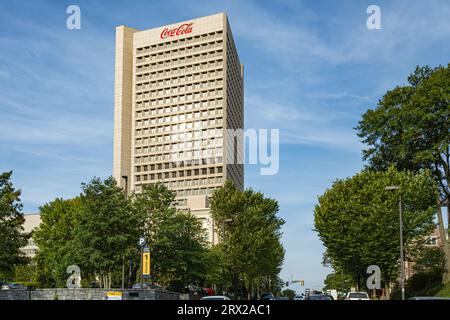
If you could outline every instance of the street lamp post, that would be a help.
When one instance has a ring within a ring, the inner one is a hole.
[[[403,230],[402,205],[401,192],[399,195],[399,211],[400,241],[400,249],[401,271],[400,280],[401,292],[402,300],[405,300],[405,280],[404,259],[403,238]],[[388,186],[384,189],[390,191],[398,190],[401,188],[398,186]]]
[[[122,290],[124,290],[125,282],[125,264],[124,253],[125,255],[123,244],[122,242]],[[129,198],[128,197],[127,192],[128,194],[128,176],[124,175],[122,177],[125,181],[125,199]]]
[[[222,237],[221,241],[224,241],[225,239],[225,225],[228,223],[232,223],[232,219],[226,219],[222,221]],[[226,270],[222,269],[222,275],[223,285],[223,289],[222,287],[224,294],[225,292],[226,285],[225,282],[225,271]],[[234,293],[235,295],[237,294],[235,293]]]

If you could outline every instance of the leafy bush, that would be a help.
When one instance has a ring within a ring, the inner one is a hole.
[[[430,272],[422,272],[414,274],[406,283],[405,290],[405,297],[407,298],[417,296],[434,296],[443,288],[442,281],[442,273]],[[392,300],[397,300],[401,299],[401,289],[397,285],[392,295]]]
[[[436,295],[436,296],[443,297],[450,297],[450,282],[446,284],[442,287],[442,288]]]

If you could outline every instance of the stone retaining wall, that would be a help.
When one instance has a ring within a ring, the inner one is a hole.
[[[58,288],[54,289],[38,289],[30,291],[26,290],[0,290],[0,300],[106,300],[106,294],[110,291],[122,291],[115,289],[91,289],[87,288],[73,289]],[[123,300],[180,300],[181,296],[179,293],[155,290],[123,290]]]

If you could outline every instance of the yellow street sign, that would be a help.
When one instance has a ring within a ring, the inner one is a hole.
[[[150,276],[150,252],[149,248],[144,248],[142,260],[142,274],[144,277],[148,276],[146,277]]]
[[[122,292],[112,291],[110,291],[106,293],[106,296],[107,300],[122,300]]]

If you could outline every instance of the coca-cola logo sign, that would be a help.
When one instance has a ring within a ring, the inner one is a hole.
[[[161,32],[160,38],[163,39],[174,36],[178,36],[180,35],[187,34],[191,33],[193,29],[192,25],[194,24],[192,23],[186,23],[172,29],[166,28]]]

